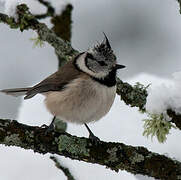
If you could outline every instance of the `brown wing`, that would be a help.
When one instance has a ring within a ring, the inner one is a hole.
[[[64,88],[66,84],[72,80],[77,78],[82,72],[75,68],[74,64],[73,63],[74,60],[72,60],[70,61],[59,69],[58,71],[51,75],[49,77],[42,81],[38,84],[33,87],[27,92],[25,97],[24,98],[24,99],[28,99],[34,96],[38,93],[41,93],[49,91],[60,91]]]

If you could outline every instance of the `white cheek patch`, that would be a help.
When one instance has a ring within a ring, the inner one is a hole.
[[[87,52],[84,53],[78,57],[77,61],[76,62],[79,68],[84,72],[85,72],[90,75],[96,78],[103,79],[107,76],[109,72],[102,72],[96,73],[92,71],[89,69],[88,68],[85,63],[85,59],[87,55]]]

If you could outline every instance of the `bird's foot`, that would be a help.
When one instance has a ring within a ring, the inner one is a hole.
[[[47,128],[45,132],[45,136],[46,135],[53,132],[54,130],[54,124],[52,122]]]
[[[94,144],[98,145],[98,144],[100,141],[100,139],[92,133],[89,134],[89,138]]]
[[[45,124],[41,125],[41,128],[47,128],[49,127]]]

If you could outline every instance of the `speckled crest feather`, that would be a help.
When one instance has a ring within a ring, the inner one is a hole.
[[[95,46],[94,48],[98,53],[102,54],[105,58],[108,57],[112,56],[113,55],[113,51],[111,47],[108,39],[105,33],[103,33],[105,37],[105,38],[102,43]]]

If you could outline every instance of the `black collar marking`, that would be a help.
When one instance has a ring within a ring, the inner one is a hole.
[[[112,70],[104,79],[100,79],[98,78],[92,77],[92,79],[98,82],[103,85],[108,86],[106,87],[111,87],[116,85],[116,70]]]
[[[107,86],[108,87],[112,87],[116,85],[116,71],[114,68],[104,79],[96,78],[94,77],[89,74],[90,77],[94,80],[98,82],[103,85]],[[74,65],[76,69],[80,71],[86,73],[80,69],[76,62],[76,60],[79,56],[83,54],[84,52],[76,56],[73,62]]]

